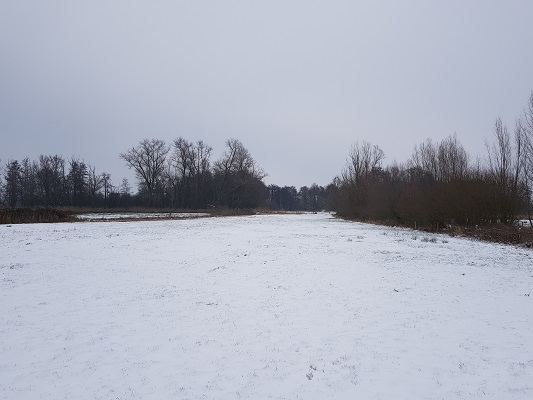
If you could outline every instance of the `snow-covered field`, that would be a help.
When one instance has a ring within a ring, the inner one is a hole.
[[[271,215],[183,220],[0,226],[0,399],[510,399],[533,399],[533,295],[533,251],[405,230],[339,221],[327,214]]]

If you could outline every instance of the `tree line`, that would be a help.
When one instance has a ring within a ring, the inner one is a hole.
[[[206,209],[216,207],[239,208],[252,208],[263,207],[278,210],[304,210],[315,211],[325,208],[324,189],[316,185],[297,189],[293,187],[266,186],[263,181],[266,174],[239,140],[230,138],[225,144],[225,150],[221,157],[212,162],[212,147],[201,140],[195,142],[179,137],[169,144],[160,139],[146,139],[118,156],[135,172],[138,190],[134,194],[128,180],[124,178],[118,186],[112,182],[110,174],[105,172],[97,173],[95,167],[77,158],[66,159],[58,155],[48,156],[42,155],[36,162],[26,158],[21,161],[13,160],[6,164],[0,177],[0,203],[8,207],[77,207],[118,208],[140,207],[182,209]]]
[[[193,209],[201,209],[220,206],[232,208],[252,208],[261,206],[265,193],[265,186],[262,180],[266,175],[240,141],[236,139],[227,139],[225,151],[221,157],[215,161],[211,161],[212,148],[201,140],[194,143],[181,137],[173,141],[170,145],[159,139],[144,139],[138,145],[119,155],[128,167],[134,171],[138,182],[138,195],[144,204],[150,207],[163,207]]]
[[[131,202],[130,185],[125,178],[118,187],[112,185],[110,173],[97,173],[95,167],[77,158],[66,159],[58,155],[40,155],[37,161],[25,158],[20,162],[16,160],[9,161],[5,166],[0,181],[0,198],[4,206],[11,207],[62,207],[66,206],[79,207],[103,207],[121,204],[126,206]]]
[[[139,207],[185,209],[205,209],[214,207],[245,208],[266,207],[274,210],[303,211],[332,210],[345,217],[389,222],[413,226],[420,225],[438,227],[452,225],[471,226],[488,223],[514,221],[519,213],[532,218],[533,156],[533,91],[512,133],[500,118],[495,121],[492,142],[487,142],[487,156],[484,161],[471,159],[455,134],[439,142],[428,140],[416,146],[407,162],[384,165],[385,154],[379,147],[368,142],[356,142],[351,148],[344,170],[325,188],[315,184],[297,189],[293,186],[264,185],[266,174],[239,140],[227,139],[223,155],[212,161],[212,147],[201,140],[195,142],[179,137],[170,143],[157,139],[145,139],[119,155],[125,164],[136,173],[137,190],[135,194],[126,178],[116,187],[108,173],[97,173],[95,167],[77,158],[65,159],[59,155],[41,156],[36,160],[8,161],[0,175],[0,202],[7,207],[61,207]]]
[[[366,142],[353,144],[346,166],[339,177],[334,180],[335,197],[333,207],[343,217],[386,221],[413,226],[420,225],[438,228],[451,225],[470,226],[500,222],[513,223],[519,214],[527,215],[531,223],[533,211],[532,200],[533,172],[533,93],[531,93],[528,103],[517,120],[512,134],[500,118],[495,121],[493,141],[486,143],[487,157],[485,161],[472,160],[455,135],[440,142],[427,141],[416,146],[409,160],[402,164],[395,162],[387,166],[382,165],[386,154],[377,146]]]

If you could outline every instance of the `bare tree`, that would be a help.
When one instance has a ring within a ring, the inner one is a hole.
[[[27,206],[32,206],[38,203],[38,192],[37,175],[38,167],[36,163],[28,158],[23,158],[21,165],[21,174],[22,196],[22,205]]]
[[[259,190],[266,189],[261,181],[266,175],[262,168],[259,167],[248,151],[240,141],[236,139],[230,139],[226,141],[226,150],[222,157],[214,163],[214,173],[217,180],[217,195],[218,201],[231,207],[253,207],[259,204],[261,195]]]
[[[192,169],[192,165],[193,143],[181,137],[180,137],[174,141],[173,145],[173,149],[172,156],[170,160],[178,173],[179,179],[184,180],[190,174]]]
[[[174,202],[177,201],[177,205],[182,207],[187,207],[188,189],[190,178],[192,172],[192,168],[193,143],[179,136],[173,143],[171,155],[168,160],[165,171],[165,177],[171,192],[170,195],[170,206],[172,207],[176,205]]]
[[[69,172],[67,176],[71,201],[70,200],[71,205],[78,206],[82,203],[87,192],[88,186],[87,177],[88,179],[88,173],[87,166],[84,161],[77,159],[73,157],[69,161]]]
[[[64,201],[66,191],[65,165],[65,161],[60,155],[48,156],[41,155],[39,158],[39,168],[37,175],[42,201],[46,206],[54,206],[61,205]]]
[[[105,207],[107,207],[109,202],[109,196],[114,188],[112,184],[111,177],[111,175],[105,172],[103,172],[100,177],[101,183],[102,181],[102,185],[101,189],[103,189],[104,201]]]
[[[120,185],[119,189],[119,193],[123,196],[129,196],[131,191],[131,187],[127,178],[123,178]]]
[[[212,148],[201,140],[200,139],[192,149],[191,154],[191,173],[192,199],[192,206],[196,208],[201,207],[205,207],[208,203],[208,194],[211,175],[210,166],[210,160]]]
[[[357,142],[352,145],[346,167],[342,173],[342,177],[345,183],[348,183],[358,185],[365,182],[370,176],[373,170],[377,168],[381,168],[381,164],[385,157],[384,153],[379,146],[370,144],[371,143],[365,141],[360,144]]]
[[[528,193],[528,200],[527,209],[530,226],[533,228],[533,92],[532,90],[527,104],[523,111],[522,122],[522,137],[524,148],[524,176],[526,189]]]
[[[449,182],[463,178],[468,171],[468,156],[462,145],[458,140],[456,135],[452,135],[439,143],[433,143],[431,139],[427,139],[425,143],[415,146],[413,154],[408,164],[410,168],[415,168],[430,176],[434,180],[440,182]]]
[[[438,163],[439,165],[438,154],[438,145],[434,145],[431,139],[427,139],[426,142],[422,143],[414,148],[413,154],[411,158],[408,162],[409,168],[420,171],[425,174],[429,175],[435,181],[439,175],[439,170]]]
[[[91,205],[95,206],[94,203],[97,193],[102,189],[103,183],[102,176],[96,173],[96,168],[89,165],[87,169],[88,177],[87,182],[89,195],[91,199]]]
[[[512,142],[510,133],[499,117],[495,122],[494,133],[497,142],[491,145],[487,144],[489,164],[489,172],[495,183],[496,193],[495,192],[499,219],[503,222],[512,222],[516,216],[520,206],[521,196],[520,189],[522,173],[524,169],[524,141],[523,126],[521,120],[517,121],[514,138],[514,145]]]
[[[169,148],[164,141],[156,139],[143,139],[137,147],[133,147],[126,152],[119,155],[124,160],[129,168],[133,168],[135,172],[140,185],[146,190],[148,197],[148,204],[150,207],[153,203],[155,191],[162,178],[165,167],[165,161]]]
[[[201,140],[199,140],[193,149],[194,155],[192,164],[192,168],[194,172],[193,175],[199,177],[204,176],[209,171],[210,165],[210,156],[212,151],[212,147],[206,144]]]
[[[368,142],[357,143],[357,142],[352,145],[346,165],[341,175],[341,183],[339,193],[340,198],[339,205],[342,214],[352,217],[361,218],[367,218],[367,213],[369,187],[374,183],[380,174],[382,162],[385,158],[385,154],[377,145],[373,145]]]
[[[6,204],[10,207],[15,207],[19,205],[21,200],[22,195],[21,174],[21,167],[18,161],[14,160],[7,163],[5,170],[4,181],[5,179],[5,200]]]
[[[532,91],[528,100],[528,102],[526,106],[523,111],[523,115],[524,123],[525,127],[528,132],[529,135],[533,134],[533,91]]]
[[[438,145],[437,156],[437,169],[438,171],[437,180],[441,182],[446,182],[457,181],[465,178],[465,177],[468,172],[468,162],[469,162],[467,153],[461,144],[457,139],[456,135],[447,138]]]
[[[240,141],[236,139],[230,139],[226,141],[226,151],[220,159],[214,165],[215,172],[221,173],[225,176],[234,173],[243,175],[247,175],[256,179],[263,179],[266,175],[260,166],[259,167],[248,151]]]

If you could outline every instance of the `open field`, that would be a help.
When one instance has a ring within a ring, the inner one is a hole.
[[[532,250],[392,228],[341,221],[324,214],[262,215],[240,217],[98,223],[92,222],[0,226],[0,399],[354,399],[533,399],[533,254]]]

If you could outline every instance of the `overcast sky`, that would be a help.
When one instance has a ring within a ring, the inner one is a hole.
[[[10,159],[36,158],[41,154],[76,156],[110,174],[115,184],[132,175],[118,156],[144,138],[203,140],[213,147],[214,160],[222,154],[226,138],[239,138],[269,175],[264,181],[281,185],[326,185],[342,170],[352,142],[366,140],[383,148],[388,162],[408,160],[415,145],[429,138],[440,140],[455,133],[472,156],[485,156],[485,138],[491,138],[494,119],[500,116],[512,128],[533,89],[533,0],[309,1],[200,1],[84,1],[0,0],[0,157],[2,166]]]

